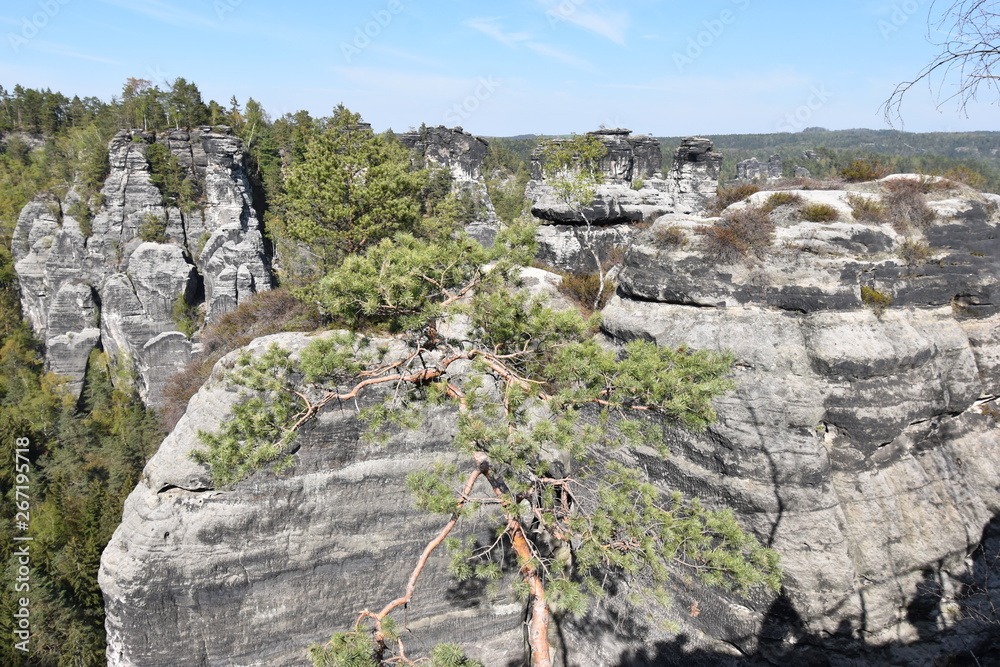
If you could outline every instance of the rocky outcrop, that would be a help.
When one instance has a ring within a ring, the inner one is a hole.
[[[744,180],[776,180],[781,179],[783,170],[783,161],[779,155],[772,155],[769,159],[767,163],[761,163],[754,157],[738,162],[736,166],[737,179]]]
[[[73,189],[61,200],[44,192],[22,210],[14,233],[13,250],[22,293],[22,309],[45,346],[48,369],[68,377],[70,389],[79,394],[89,352],[96,346],[130,357],[139,373],[141,395],[154,406],[159,402],[161,388],[172,372],[189,361],[197,344],[182,333],[172,314],[179,299],[190,305],[200,304],[209,322],[230,311],[255,292],[270,289],[272,281],[260,223],[252,204],[241,141],[224,128],[200,128],[187,131],[175,130],[158,135],[136,131],[120,131],[109,144],[110,173],[98,197],[88,203],[93,210],[92,220],[76,219],[85,208]],[[146,152],[152,142],[164,143],[201,190],[201,198],[188,210],[164,206],[162,194],[151,179]],[[157,220],[166,229],[158,239],[146,230]]]
[[[600,139],[605,144],[606,152],[599,165],[603,181],[597,188],[593,201],[577,209],[559,200],[544,174],[544,146],[539,146],[532,155],[531,179],[526,189],[526,196],[532,203],[531,213],[545,223],[539,233],[539,259],[561,270],[594,270],[591,254],[581,252],[580,227],[586,222],[601,229],[591,233],[603,256],[613,247],[624,247],[633,234],[635,224],[652,221],[662,215],[677,212],[689,214],[703,212],[709,199],[716,195],[722,156],[714,151],[711,140],[693,137],[684,139],[675,153],[671,168],[665,176],[661,173],[662,157],[658,140],[646,136],[630,137],[630,130],[616,129],[587,133]]]
[[[667,176],[673,198],[673,212],[683,214],[701,214],[705,212],[709,202],[717,192],[723,156],[714,150],[712,142],[707,138],[691,137],[683,139],[675,154],[672,167]]]
[[[140,482],[126,502],[123,520],[103,555],[99,580],[106,599],[109,665],[306,665],[308,645],[327,641],[332,633],[350,627],[359,609],[394,599],[402,590],[428,535],[440,528],[441,519],[415,509],[405,483],[407,473],[447,459],[453,415],[431,414],[419,431],[407,432],[380,447],[363,441],[353,405],[326,412],[299,437],[294,470],[284,474],[261,473],[229,490],[215,490],[205,468],[190,461],[189,451],[198,445],[198,430],[216,430],[238,395],[222,376],[238,352],[218,363],[212,377],[192,400],[188,410],[148,464]],[[406,611],[415,641],[429,646],[441,641],[461,641],[493,666],[520,641],[521,608],[506,599],[468,593],[449,576],[444,558],[434,558],[420,579],[420,591]],[[302,334],[282,334],[256,340],[248,349],[260,353],[273,343],[295,352],[314,339]]]
[[[485,139],[471,135],[459,127],[450,129],[443,126],[431,127],[423,126],[419,129],[398,136],[400,142],[414,153],[418,163],[434,165],[448,170],[451,176],[453,191],[472,198],[477,212],[475,219],[465,227],[471,237],[488,246],[492,244],[498,230],[499,221],[488,193],[482,169],[488,152],[488,143]]]
[[[574,225],[582,223],[581,213],[593,224],[605,225],[622,224],[655,217],[673,209],[667,181],[662,178],[661,169],[662,158],[658,140],[644,136],[632,137],[629,129],[589,131],[588,136],[596,137],[604,144],[606,151],[598,164],[603,183],[598,186],[595,199],[579,212],[558,199],[546,179],[544,167],[546,145],[539,145],[534,151],[531,161],[531,177],[526,190],[526,197],[532,201],[532,214],[541,219],[552,223]],[[565,140],[557,140],[552,142],[558,144]]]
[[[421,158],[449,170],[456,181],[478,181],[483,178],[482,167],[488,152],[488,142],[484,139],[471,135],[459,127],[449,129],[444,126],[424,127],[399,135],[399,141]]]
[[[703,436],[679,438],[661,475],[675,486],[730,506],[782,555],[787,599],[749,616],[728,608],[716,622],[742,650],[779,662],[849,653],[866,661],[915,664],[975,646],[990,633],[982,623],[962,621],[957,599],[975,573],[966,557],[1000,509],[998,423],[990,407],[1000,392],[1000,366],[995,352],[1000,341],[1000,251],[997,217],[975,197],[933,203],[941,216],[924,234],[934,253],[926,263],[909,265],[896,253],[904,239],[889,226],[865,226],[846,219],[829,224],[790,222],[779,227],[773,251],[764,261],[726,265],[706,258],[701,246],[704,221],[673,216],[661,220],[634,242],[619,276],[619,292],[605,311],[603,329],[613,340],[650,339],[662,345],[734,350],[737,390],[718,403],[720,421]],[[684,230],[687,244],[663,243],[665,227]],[[892,300],[883,313],[862,291],[865,287]]]

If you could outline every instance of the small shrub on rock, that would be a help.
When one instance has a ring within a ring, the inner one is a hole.
[[[751,184],[742,184],[727,188],[718,188],[715,199],[709,204],[709,212],[714,215],[718,215],[729,206],[734,203],[741,201],[761,190],[758,186]]]
[[[664,227],[659,227],[653,231],[653,237],[654,243],[657,247],[666,249],[669,248],[679,248],[684,246],[687,241],[687,236],[684,230],[676,225],[672,225]]]
[[[857,221],[879,224],[884,223],[888,221],[888,212],[886,207],[878,198],[872,197],[867,197],[857,194],[851,194],[847,195],[847,203],[851,206],[853,216]]]
[[[601,310],[614,293],[616,287],[615,282],[605,279],[603,292],[600,288],[600,274],[596,272],[584,274],[578,274],[563,272],[559,272],[562,278],[558,288],[560,292],[574,302],[585,314],[595,310]],[[600,301],[597,300],[600,291]]]
[[[849,165],[839,170],[840,177],[849,182],[862,182],[878,180],[886,176],[890,173],[890,168],[878,158],[872,158],[868,159],[853,159]]]
[[[799,206],[803,201],[802,197],[796,193],[786,192],[775,192],[768,197],[763,204],[762,208],[769,213],[782,206]]]
[[[887,211],[889,220],[897,231],[902,233],[913,227],[920,229],[927,228],[937,216],[927,205],[924,193],[926,184],[922,179],[904,179],[889,180],[883,184],[884,193],[882,199]]]
[[[985,176],[979,172],[965,165],[960,165],[947,170],[942,176],[947,180],[964,184],[978,191],[982,191],[987,186],[987,180]]]
[[[152,214],[147,214],[143,218],[138,230],[138,236],[143,242],[167,243],[166,231],[167,222],[165,217]]]
[[[93,232],[92,222],[93,220],[93,212],[86,202],[82,200],[78,200],[68,207],[67,213],[77,220],[81,233],[85,238],[89,238]]]
[[[879,291],[872,287],[863,285],[861,288],[861,300],[863,304],[872,309],[877,317],[880,318],[884,312],[892,303],[892,298],[888,295]]]
[[[910,239],[903,242],[897,250],[899,257],[905,261],[908,266],[915,266],[923,264],[927,262],[933,254],[930,246],[926,242]]]
[[[834,207],[821,203],[811,203],[803,206],[799,209],[799,213],[804,220],[811,222],[829,222],[835,220],[839,217],[839,213]]]
[[[203,320],[203,314],[196,303],[190,303],[184,293],[180,293],[173,306],[172,313],[172,319],[178,328],[179,331],[183,333],[190,339],[201,325]]]
[[[761,207],[749,206],[740,210],[728,213],[719,221],[712,225],[699,227],[698,231],[705,235],[705,253],[720,262],[731,263],[742,260],[763,259],[767,254],[773,242],[775,226],[768,212]]]
[[[309,331],[318,328],[322,323],[315,306],[306,305],[287,291],[281,289],[260,293],[205,328],[201,335],[203,346],[202,353],[169,380],[164,390],[166,402],[161,415],[166,430],[171,430],[186,408],[188,401],[209,377],[215,364],[221,357],[261,336],[288,331]]]

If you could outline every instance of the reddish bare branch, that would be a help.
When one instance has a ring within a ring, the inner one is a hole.
[[[465,506],[471,494],[474,484],[482,473],[478,468],[472,472],[467,479],[457,506],[457,510],[450,520],[426,546],[408,580],[404,595],[390,602],[377,613],[372,615],[379,623],[394,609],[410,602],[418,580],[426,564],[429,557],[433,552],[447,537],[459,520],[459,513]]]

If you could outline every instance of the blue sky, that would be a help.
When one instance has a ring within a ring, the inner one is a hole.
[[[610,2],[603,0],[510,0],[499,4],[466,0],[354,0],[350,2],[266,2],[262,0],[6,0],[0,12],[0,83],[10,90],[15,83],[107,99],[120,92],[126,77],[146,78],[160,84],[180,76],[197,83],[206,100],[258,99],[273,117],[300,109],[326,116],[338,102],[361,114],[377,128],[401,131],[420,124],[458,126],[479,135],[585,132],[603,125],[663,136],[797,131],[809,126],[886,128],[878,107],[897,83],[915,74],[937,52],[927,39],[928,0],[846,0],[816,3],[739,0]],[[968,119],[950,103],[937,111],[935,96],[924,86],[909,96],[903,108],[904,129],[912,131],[1000,130],[1000,109],[987,101],[970,107]]]

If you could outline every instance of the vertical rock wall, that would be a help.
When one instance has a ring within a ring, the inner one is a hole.
[[[488,151],[488,143],[485,139],[471,135],[459,127],[450,129],[443,126],[426,127],[400,135],[399,141],[412,150],[418,162],[447,169],[451,174],[453,192],[467,193],[476,204],[477,216],[466,228],[471,237],[486,245],[492,244],[497,232],[499,221],[488,193],[482,170]]]
[[[661,172],[662,155],[659,141],[647,136],[632,137],[629,129],[613,129],[587,133],[600,139],[608,150],[599,165],[603,181],[598,187],[593,201],[577,211],[558,199],[544,175],[544,146],[539,146],[532,155],[531,176],[525,195],[532,203],[531,213],[544,222],[539,232],[539,260],[564,271],[595,271],[594,261],[584,249],[585,243],[580,237],[583,224],[581,212],[593,228],[590,233],[592,243],[600,248],[599,255],[606,257],[616,248],[626,247],[633,235],[635,223],[649,222],[667,213],[697,214],[704,212],[710,199],[716,194],[722,159],[708,139],[691,137],[684,139],[674,155],[671,169],[664,176]]]
[[[165,380],[189,361],[196,350],[197,340],[189,340],[175,321],[174,308],[180,298],[199,307],[209,322],[235,309],[242,300],[273,285],[260,223],[253,208],[241,141],[227,130],[203,127],[187,131],[175,130],[159,134],[121,130],[109,144],[110,170],[89,225],[71,215],[71,206],[81,198],[73,189],[61,200],[44,192],[22,210],[14,233],[13,250],[22,291],[22,307],[37,336],[45,343],[48,369],[69,378],[71,390],[79,395],[89,352],[98,345],[116,355],[127,355],[139,373],[141,394],[150,404],[158,405]],[[146,152],[152,142],[164,143],[201,188],[202,197],[190,211],[164,206],[160,190],[152,183]],[[139,232],[153,217],[167,222],[164,239],[143,242]]]

